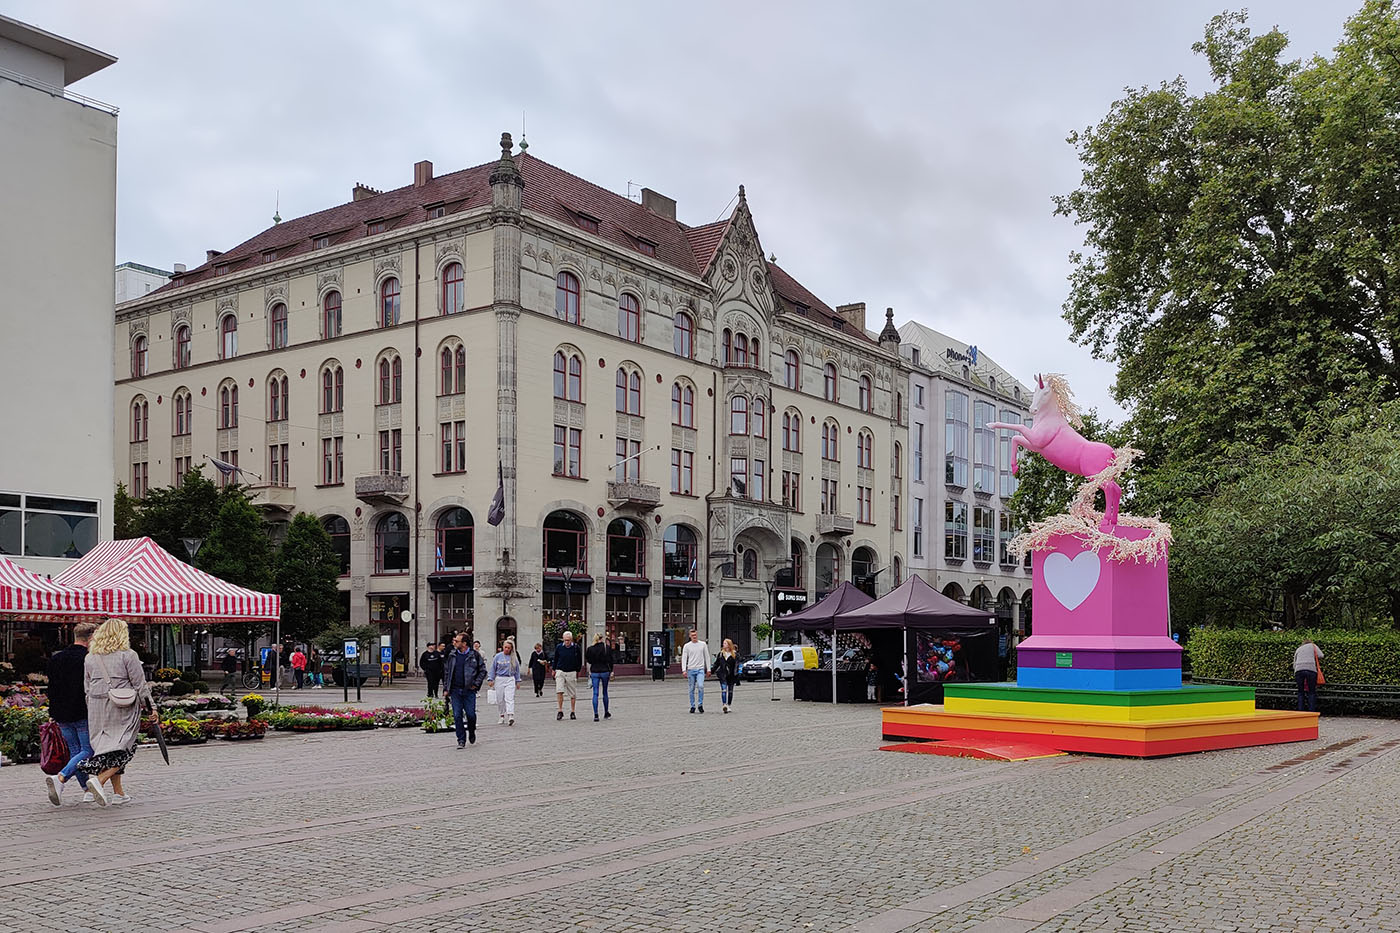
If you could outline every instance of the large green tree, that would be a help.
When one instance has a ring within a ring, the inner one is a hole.
[[[204,476],[198,466],[185,474],[181,485],[150,490],[144,500],[140,500],[135,527],[139,534],[150,537],[164,549],[182,559],[186,559],[187,553],[183,538],[209,539],[223,505],[230,500],[247,500],[240,486],[232,485],[221,488]]]
[[[338,622],[341,610],[337,581],[339,574],[339,561],[328,534],[317,519],[309,513],[299,513],[290,524],[286,538],[276,556],[274,589],[282,598],[282,633],[300,641],[312,640],[330,624]]]
[[[1212,19],[1195,51],[1206,58],[1214,84],[1204,93],[1192,94],[1181,78],[1127,93],[1098,125],[1069,136],[1085,167],[1079,188],[1056,201],[1056,211],[1084,227],[1085,249],[1071,255],[1073,269],[1065,313],[1076,339],[1119,366],[1115,394],[1128,411],[1127,440],[1147,453],[1137,476],[1137,508],[1175,514],[1247,473],[1255,453],[1291,441],[1319,411],[1330,417],[1395,397],[1400,378],[1396,355],[1400,327],[1400,85],[1400,18],[1390,2],[1370,0],[1350,22],[1334,55],[1303,62],[1285,59],[1287,38],[1279,29],[1252,35],[1242,13]]]
[[[207,538],[197,556],[196,563],[199,568],[228,582],[260,592],[270,592],[274,582],[271,545],[261,518],[244,495],[228,496],[220,507]],[[268,630],[264,623],[237,626],[238,639],[248,646]]]

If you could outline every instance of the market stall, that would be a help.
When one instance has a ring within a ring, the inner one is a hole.
[[[872,598],[846,580],[813,606],[773,619],[773,628],[778,631],[796,632],[809,631],[830,634],[832,649],[830,667],[793,671],[794,699],[824,702],[863,702],[866,698],[867,669],[863,664],[857,669],[840,670],[836,652],[838,621],[843,613],[862,607],[872,602]]]

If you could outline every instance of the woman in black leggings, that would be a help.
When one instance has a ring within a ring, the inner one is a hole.
[[[541,643],[536,643],[528,663],[532,676],[536,697],[542,696],[547,671],[546,660]]]

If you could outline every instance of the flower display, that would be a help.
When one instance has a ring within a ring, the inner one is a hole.
[[[427,711],[422,708],[389,707],[374,710],[374,722],[377,727],[405,727],[421,725],[427,717]]]

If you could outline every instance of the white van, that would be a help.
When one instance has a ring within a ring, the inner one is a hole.
[[[742,679],[750,681],[780,680],[791,679],[793,671],[818,667],[817,651],[814,646],[794,645],[778,645],[770,649],[763,649],[741,665],[740,674]],[[773,657],[777,657],[775,673],[770,672]]]

